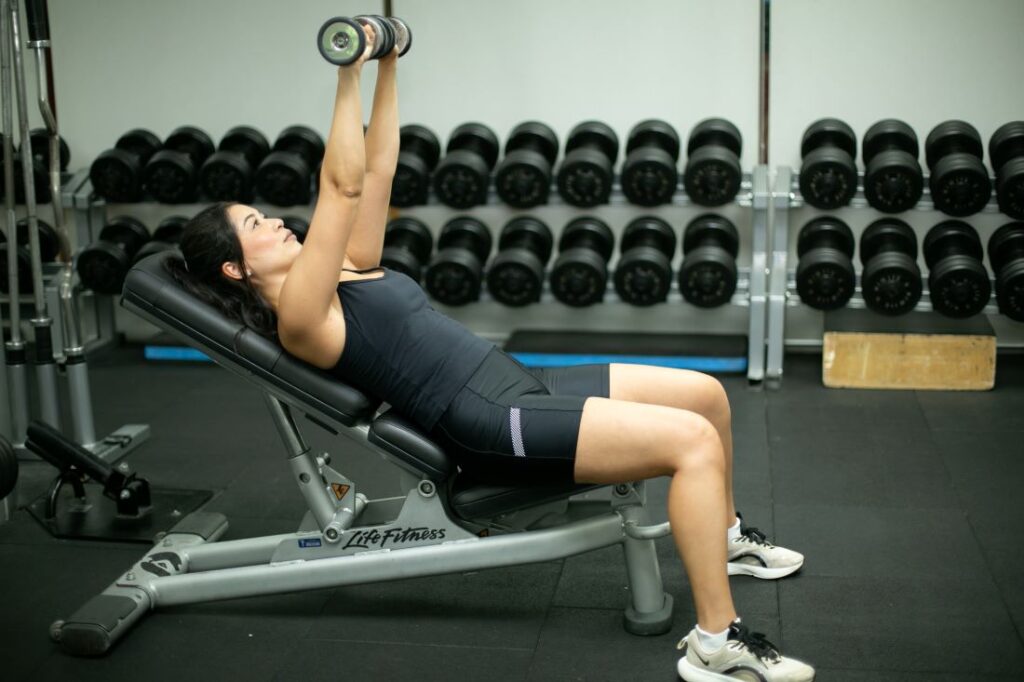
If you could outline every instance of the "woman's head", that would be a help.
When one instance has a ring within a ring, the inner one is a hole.
[[[168,262],[171,273],[186,288],[233,319],[253,328],[267,337],[276,337],[276,316],[272,305],[287,274],[302,246],[279,219],[269,218],[253,207],[236,203],[219,203],[202,210],[186,224],[179,247],[184,261],[173,259]]]

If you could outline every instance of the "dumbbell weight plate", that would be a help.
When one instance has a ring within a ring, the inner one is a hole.
[[[381,264],[390,269],[401,272],[418,283],[422,280],[423,268],[433,247],[433,239],[427,226],[420,220],[409,217],[401,217],[388,222],[385,234],[385,245],[382,252]],[[406,240],[406,247],[394,245],[397,240]]]
[[[37,218],[40,255],[41,262],[52,262],[56,260],[60,251],[60,239],[55,229],[46,222]],[[18,245],[28,248],[29,243],[29,230],[28,217],[17,220],[16,226]],[[0,242],[5,240],[0,234]]]
[[[543,288],[544,268],[553,247],[553,237],[547,225],[534,218],[524,216],[514,219],[505,225],[499,239],[499,252],[489,266],[486,281],[488,290],[497,301],[510,307],[520,307],[540,300]],[[538,254],[526,248],[517,248],[509,246],[523,237],[524,232],[532,234],[542,253]]]
[[[40,164],[44,169],[49,170],[50,148],[50,132],[45,128],[36,128],[31,130],[29,135],[32,147],[32,154],[36,162]],[[70,150],[62,135],[59,139],[59,167],[62,172],[67,170],[70,160]],[[24,156],[19,149],[19,153],[23,158]]]
[[[156,240],[155,239],[146,243],[135,255],[133,260],[133,264],[139,263],[148,257],[158,253],[162,253],[169,250],[178,250],[177,244]]]
[[[444,204],[454,208],[469,208],[486,202],[490,173],[497,159],[499,144],[496,135],[488,128],[481,124],[470,123],[461,125],[454,130],[447,146],[445,158],[441,161],[434,174],[433,181],[435,193]],[[476,144],[479,148],[480,153],[463,148],[467,142]]]
[[[577,207],[591,207],[608,202],[613,182],[613,168],[618,156],[619,140],[614,131],[607,125],[598,121],[586,121],[575,126],[569,136],[566,147],[566,155],[557,173],[557,185],[559,193],[566,202]],[[583,148],[586,144],[595,148]]]
[[[656,206],[670,201],[678,186],[678,172],[676,168],[680,145],[678,134],[668,123],[657,120],[647,120],[634,127],[627,143],[627,157],[621,172],[621,180],[623,193],[631,203],[646,206]]]
[[[398,57],[404,56],[411,48],[413,38],[412,31],[404,21],[400,18],[391,16],[386,18],[391,24],[395,32],[395,44],[399,52]]]
[[[856,285],[856,276],[851,260],[855,247],[854,236],[849,227],[841,221],[826,216],[812,220],[802,228],[798,238],[797,250],[799,261],[796,273],[797,291],[802,301],[811,307],[820,310],[834,310],[844,307],[853,295]],[[827,234],[829,244],[822,245],[822,237]]]
[[[506,156],[499,165],[495,174],[495,186],[497,194],[506,204],[519,208],[530,208],[547,202],[550,191],[552,171],[552,164],[557,154],[558,140],[553,130],[545,124],[538,122],[529,122],[518,125],[510,134],[505,149]],[[531,143],[541,150],[522,148],[523,143]]]
[[[254,181],[257,164],[269,154],[270,146],[265,136],[257,130],[249,126],[238,126],[228,131],[222,139],[217,152],[210,156],[203,165],[200,172],[200,185],[208,198],[215,201],[240,201],[251,202],[254,197]]]
[[[366,37],[359,23],[346,17],[334,17],[323,24],[318,33],[317,40],[318,49],[324,58],[329,62],[338,66],[354,63],[366,49]]]
[[[137,220],[128,216],[122,216],[111,221],[101,230],[100,241],[90,245],[78,255],[76,267],[83,285],[97,293],[111,295],[119,293],[132,263],[133,257],[149,239],[149,234],[145,226]]]
[[[799,187],[804,198],[810,205],[823,209],[833,209],[848,204],[857,191],[857,173],[854,157],[856,153],[856,137],[852,129],[843,121],[836,119],[821,119],[810,126],[803,136],[801,150],[803,160],[799,176]],[[827,142],[833,146],[821,146]]]
[[[665,301],[671,288],[671,256],[676,250],[676,237],[670,225],[661,219],[653,217],[642,217],[630,222],[623,234],[620,245],[620,251],[623,255],[616,267],[613,278],[616,291],[623,301],[636,306],[647,306]],[[637,241],[646,240],[657,242],[657,246],[648,245],[638,246]]]
[[[19,468],[17,456],[9,441],[0,436],[0,500],[6,497],[15,489],[18,478]]]
[[[863,140],[863,156],[866,166],[864,181],[865,197],[870,205],[883,212],[898,213],[908,210],[916,204],[923,192],[923,175],[917,159],[919,152],[916,135],[910,125],[895,119],[886,119],[876,123],[869,128]]]
[[[868,226],[861,237],[860,257],[864,267],[861,278],[862,295],[868,307],[877,312],[888,315],[901,315],[913,309],[920,299],[923,288],[920,270],[917,264],[917,245],[913,230],[905,222],[895,219],[881,219]],[[898,249],[883,253],[879,252],[886,244],[895,245]]]
[[[980,136],[973,126],[963,121],[951,120],[937,125],[928,135],[925,146],[927,162],[931,170],[929,184],[932,200],[937,209],[952,216],[963,217],[980,211],[987,203],[991,195],[991,184],[987,170],[982,162],[983,146]],[[951,147],[956,147],[959,151],[950,153]]]
[[[1018,219],[1024,219],[1024,121],[1014,121],[999,127],[990,139],[989,148],[993,166],[997,171],[997,196],[1000,209],[1005,214]]]
[[[371,59],[377,59],[389,52],[388,42],[393,46],[393,38],[388,24],[375,15],[361,15],[353,18],[362,24],[371,26],[375,35],[373,50],[371,54]]]
[[[21,294],[31,293],[33,289],[33,284],[31,266],[31,256],[28,249],[23,246],[19,246],[16,251],[16,264],[18,276],[18,287]],[[0,245],[0,293],[9,294],[9,284],[8,253],[9,245],[3,241]]]
[[[438,242],[438,251],[425,272],[425,288],[433,298],[446,305],[455,306],[462,305],[478,300],[483,278],[483,263],[492,246],[492,237],[486,226],[476,218],[460,217],[449,221],[442,229]],[[474,251],[466,248],[452,248],[452,242],[468,236],[476,244]]]
[[[90,180],[96,194],[110,202],[127,203],[139,201],[142,197],[143,189],[143,172],[146,163],[161,146],[161,140],[153,133],[144,129],[134,129],[119,138],[113,149],[107,150],[100,154],[90,167]]]
[[[426,127],[414,124],[401,127],[400,140],[400,152],[393,182],[390,202],[392,206],[407,207],[426,203],[428,199],[430,173],[436,167],[440,157],[440,144],[435,134]],[[417,151],[411,151],[415,147]]]
[[[996,273],[996,291],[1000,312],[1015,321],[1024,322],[1024,222],[1012,222],[1002,226],[994,232],[989,240],[988,247],[989,260]]]
[[[684,258],[678,277],[681,294],[689,302],[699,307],[712,308],[728,303],[736,291],[738,272],[735,261],[738,252],[739,236],[733,222],[716,215],[708,214],[696,218],[688,224],[683,236]],[[712,235],[717,243],[702,245],[703,241]]]
[[[736,196],[742,181],[742,171],[738,159],[742,146],[742,138],[737,128],[729,121],[719,118],[712,118],[700,122],[691,133],[687,147],[688,158],[683,177],[685,192],[695,202],[704,206],[718,206],[728,203]]]
[[[177,215],[167,217],[160,222],[153,234],[152,239],[173,244],[179,244],[181,240],[185,226],[190,220],[184,216]]]
[[[160,202],[173,204],[193,201],[198,198],[199,171],[204,161],[214,153],[215,147],[213,142],[205,132],[193,126],[181,126],[170,133],[164,144],[164,148],[152,156],[144,171],[145,184],[150,193]]]
[[[607,287],[607,263],[614,248],[614,236],[609,227],[601,220],[584,216],[573,220],[564,228],[559,240],[559,255],[552,268],[549,279],[553,295],[561,302],[574,307],[588,306],[602,301]],[[578,244],[581,237],[590,241],[596,249],[572,245]]]

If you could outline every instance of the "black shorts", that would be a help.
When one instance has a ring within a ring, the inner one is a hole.
[[[576,451],[583,406],[587,397],[609,397],[609,368],[607,364],[552,368],[528,369],[496,346],[487,356],[439,419],[431,435],[456,461],[465,473],[480,481],[503,484],[572,482]]]

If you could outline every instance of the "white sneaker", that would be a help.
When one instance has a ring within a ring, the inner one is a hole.
[[[804,556],[800,553],[771,544],[763,533],[756,528],[746,526],[741,517],[737,512],[741,525],[740,535],[736,538],[728,541],[728,575],[747,575],[763,579],[777,579],[791,574],[800,569],[804,562]]]
[[[716,652],[708,653],[701,649],[696,629],[692,630],[677,646],[685,653],[678,663],[677,670],[681,678],[687,682],[734,682],[739,679],[748,682],[809,682],[814,679],[815,672],[812,667],[798,660],[781,656],[777,648],[760,633],[752,633],[739,622],[730,625],[727,643]]]

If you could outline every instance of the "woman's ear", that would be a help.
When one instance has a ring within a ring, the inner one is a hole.
[[[241,269],[237,263],[229,261],[227,261],[222,264],[221,270],[224,275],[232,279],[241,281],[243,277]]]

